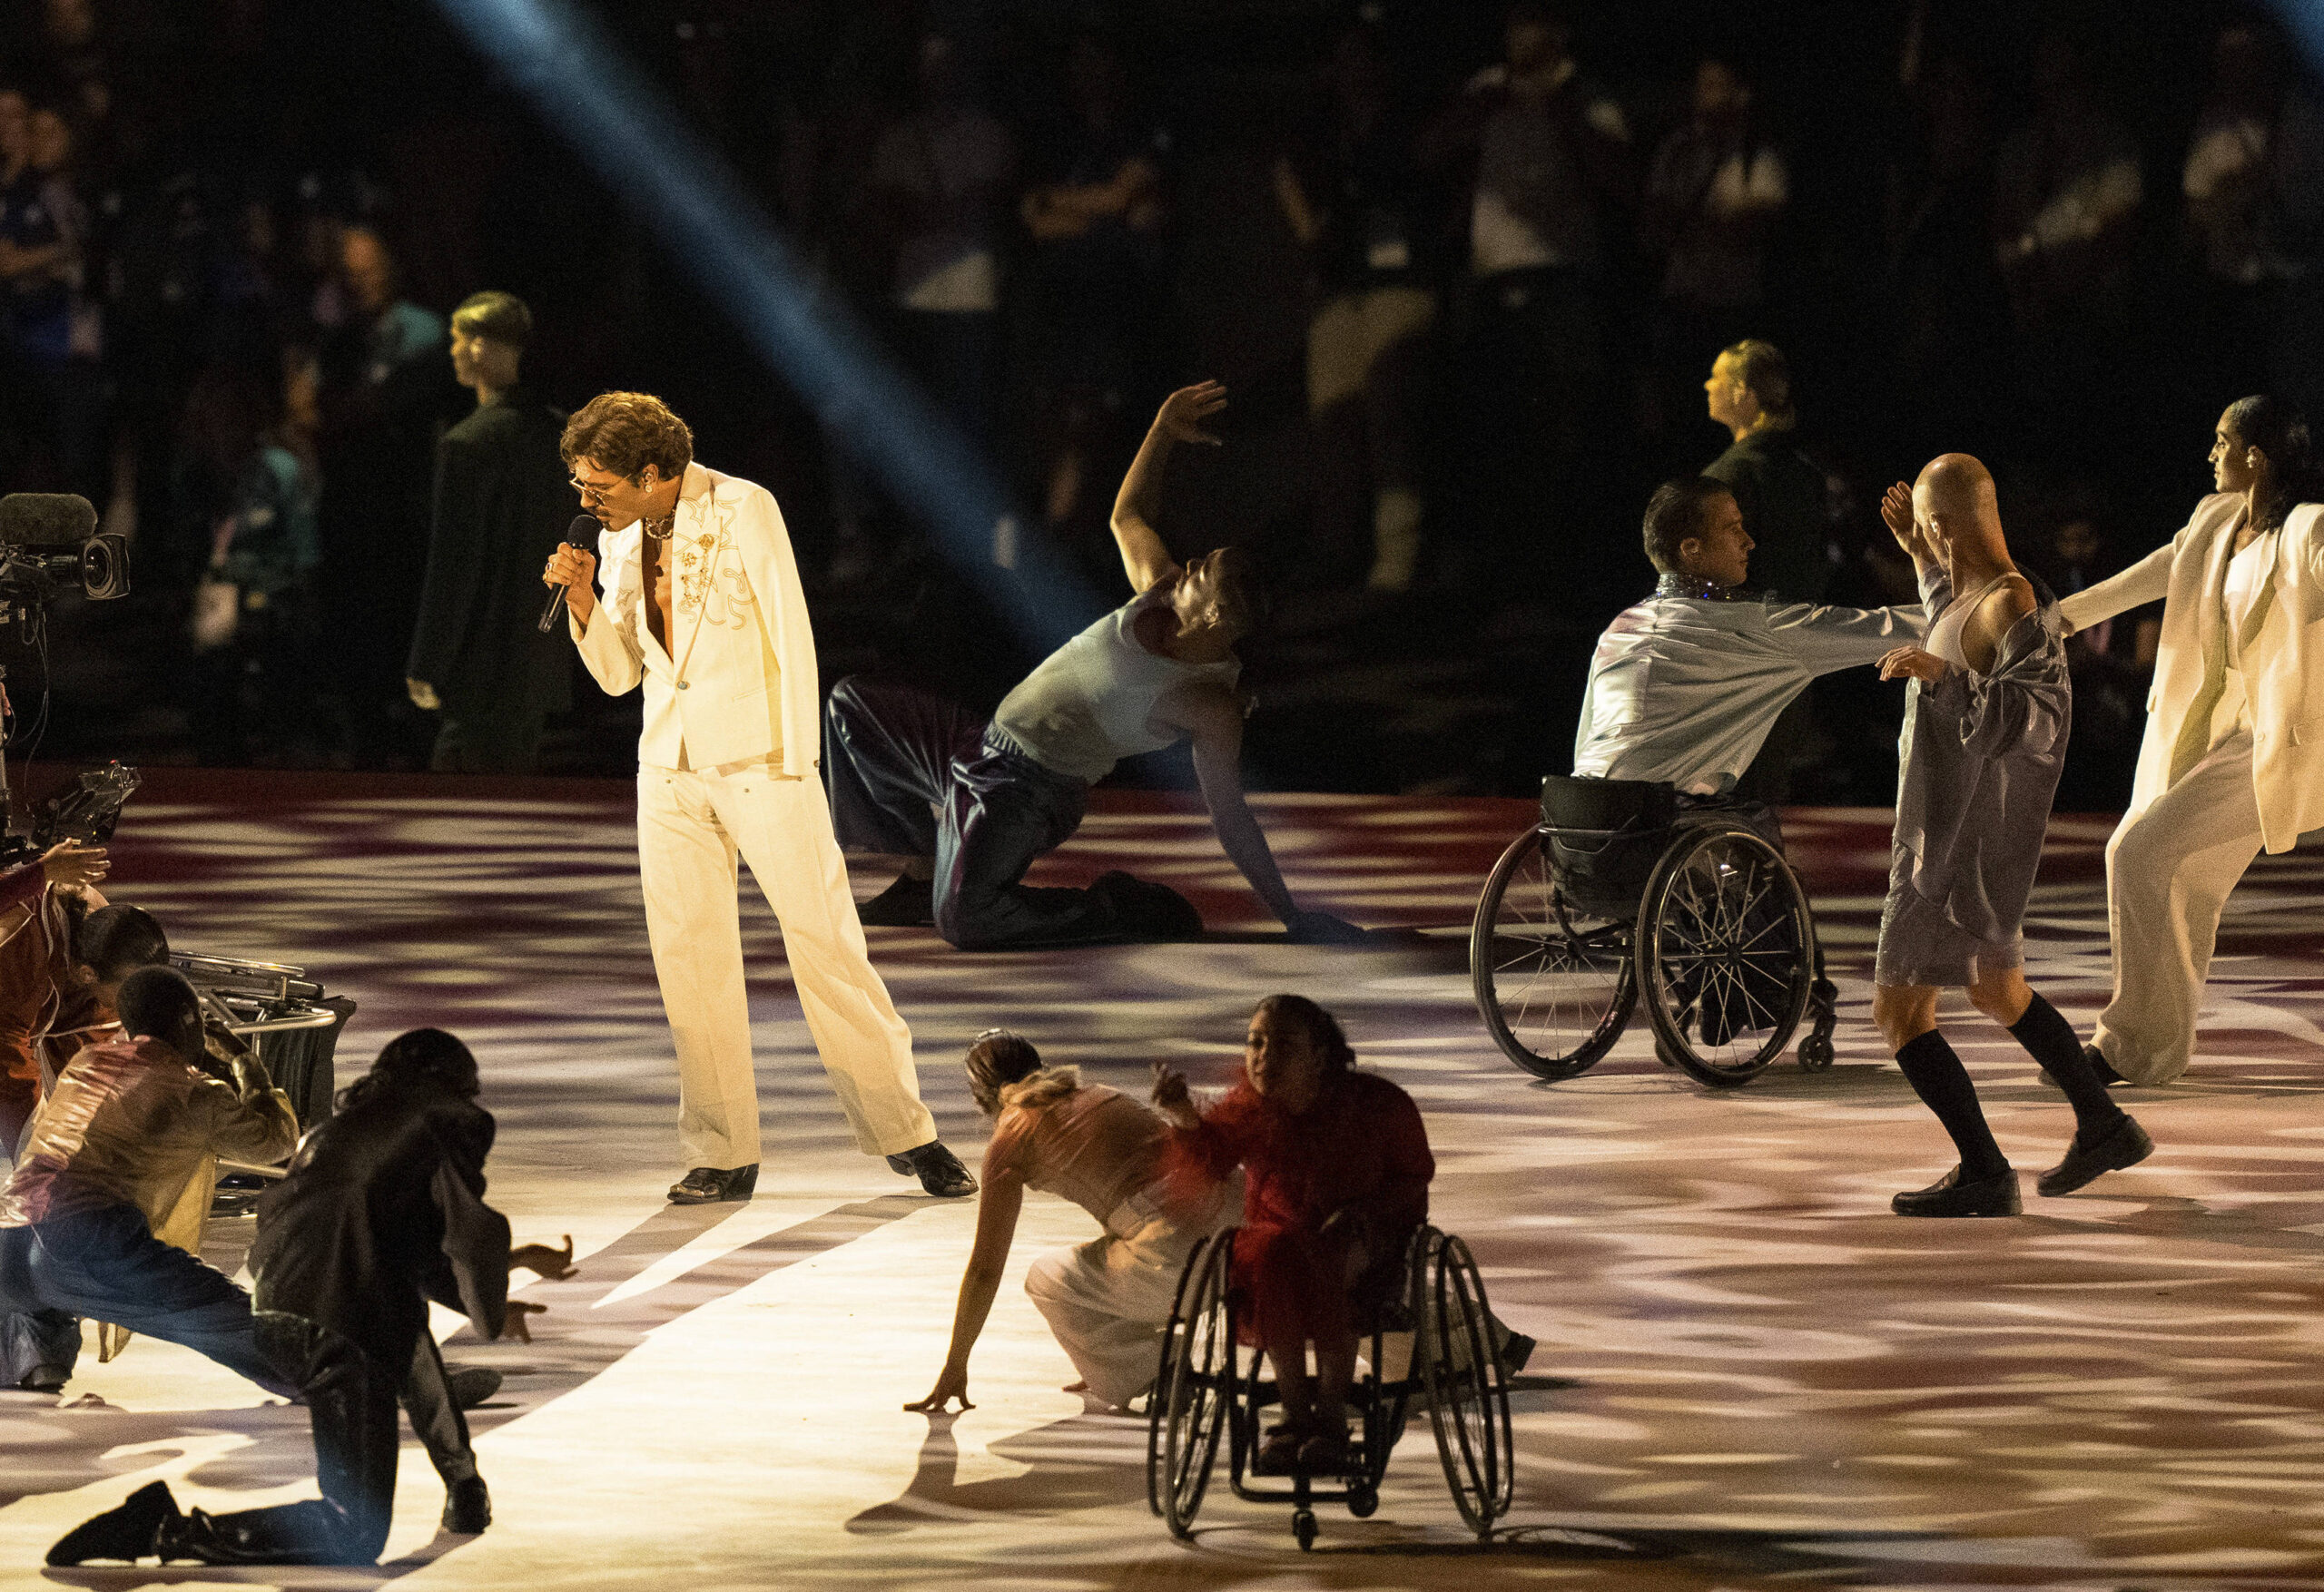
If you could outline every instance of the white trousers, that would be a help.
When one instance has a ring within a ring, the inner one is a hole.
[[[2193,1051],[2201,997],[2226,899],[2263,846],[2254,785],[2251,732],[2246,728],[2226,737],[2143,811],[2119,825],[2105,851],[2114,993],[2099,1020],[2094,1042],[2114,1069],[2134,1083],[2169,1082],[2186,1071]]]
[[[787,777],[755,763],[694,771],[641,766],[638,781],[638,846],[650,946],[676,1054],[680,1083],[680,1138],[686,1166],[730,1169],[760,1161],[760,1128],[739,923],[737,853],[749,866],[780,925],[793,981],[811,1035],[862,1151],[881,1155],[916,1147],[937,1137],[933,1118],[920,1099],[909,1032],[871,962],[820,780]]]
[[[1159,1218],[1143,1223],[1126,1236],[1108,1235],[1041,1254],[1029,1267],[1024,1287],[1094,1398],[1118,1409],[1147,1390],[1157,1372],[1161,1340],[1186,1260],[1207,1229],[1198,1224],[1178,1225]]]

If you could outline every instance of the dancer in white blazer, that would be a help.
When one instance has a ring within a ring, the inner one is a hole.
[[[543,579],[566,590],[569,632],[593,677],[613,695],[644,685],[645,712],[639,752],[639,851],[648,934],[680,1071],[680,1144],[692,1170],[669,1193],[678,1204],[748,1199],[755,1185],[761,1138],[738,919],[738,850],[776,913],[805,1020],[861,1148],[945,1197],[973,1194],[976,1181],[941,1143],[919,1094],[909,1032],[871,962],[818,775],[820,703],[812,634],[783,516],[766,489],[693,463],[691,430],[655,397],[604,393],[570,418],[561,447],[585,507],[602,523],[597,556],[566,545],[549,559]],[[592,584],[601,562],[603,599]]]
[[[2230,405],[2220,419],[2211,457],[2218,493],[2204,498],[2172,541],[2118,575],[2063,601],[2060,614],[2070,628],[2085,628],[2142,604],[2164,599],[2161,642],[2132,801],[2106,850],[2113,989],[2091,1049],[2121,1077],[2142,1085],[2169,1082],[2187,1069],[2194,1047],[2201,997],[2226,898],[2259,851],[2288,852],[2303,832],[2324,826],[2324,507],[2312,500],[2309,429],[2294,409],[2269,397],[2251,397]]]

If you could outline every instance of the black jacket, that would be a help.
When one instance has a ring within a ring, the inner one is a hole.
[[[505,1320],[510,1234],[507,1220],[484,1204],[484,1162],[496,1133],[493,1117],[472,1103],[432,1089],[379,1087],[310,1133],[293,1159],[287,1177],[261,1197],[250,1263],[256,1278],[255,1307],[302,1316],[354,1341],[376,1364],[399,1373],[427,1327],[429,1299],[463,1312],[487,1340],[498,1335]]]
[[[566,417],[517,387],[449,428],[438,446],[429,552],[406,676],[433,685],[449,715],[457,719],[542,716],[569,707],[573,650],[561,624],[544,636],[537,624],[548,592],[540,572],[579,508],[558,448]]]
[[[1795,433],[1787,428],[1754,432],[1731,445],[1703,474],[1725,483],[1738,500],[1746,532],[1756,545],[1748,564],[1752,585],[1770,590],[1787,601],[1821,603],[1831,578],[1824,472],[1797,448]]]

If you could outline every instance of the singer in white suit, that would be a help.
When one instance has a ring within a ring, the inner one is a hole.
[[[2164,601],[2161,644],[2131,804],[2106,851],[2114,993],[2100,1018],[2093,1048],[2120,1076],[2140,1084],[2167,1083],[2185,1071],[2193,1052],[2201,998],[2227,896],[2260,851],[2289,852],[2303,832],[2324,827],[2324,507],[2314,502],[2309,431],[2296,411],[2266,397],[2240,399],[2221,417],[2211,457],[2218,493],[2204,498],[2174,539],[2120,574],[2062,601],[2059,614],[2069,628],[2085,628],[2159,597]]]
[[[595,680],[611,694],[645,690],[638,778],[639,855],[649,939],[679,1066],[681,1145],[692,1170],[669,1194],[675,1204],[748,1199],[755,1184],[761,1137],[739,927],[737,853],[747,861],[778,920],[804,1017],[860,1147],[946,1197],[974,1193],[976,1182],[940,1140],[918,1090],[910,1035],[871,962],[818,773],[821,715],[815,653],[808,614],[781,511],[766,489],[693,463],[691,431],[655,398],[604,393],[570,418],[561,446],[585,506],[603,524],[596,557],[567,545],[552,556],[543,578],[566,591],[568,629]]]

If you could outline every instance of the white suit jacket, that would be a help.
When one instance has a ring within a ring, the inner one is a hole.
[[[2302,833],[2324,827],[2324,506],[2302,503],[2273,536],[2269,600],[2242,644],[2245,676],[2254,727],[2254,783],[2265,849],[2272,854],[2290,850]],[[2241,494],[2207,496],[2173,540],[2119,574],[2061,602],[2061,612],[2078,630],[2158,597],[2165,600],[2160,648],[2130,810],[2133,818],[2170,787],[2172,760],[2185,721],[2226,657],[2221,586],[2245,504]]]
[[[568,628],[591,674],[606,692],[618,696],[643,683],[645,712],[638,754],[643,764],[700,769],[778,757],[783,773],[800,778],[814,773],[820,749],[820,695],[812,632],[784,521],[772,495],[755,484],[690,464],[684,473],[668,549],[674,585],[670,649],[655,640],[645,616],[642,571],[643,528],[638,522],[599,535],[599,601],[586,627],[568,618]]]

